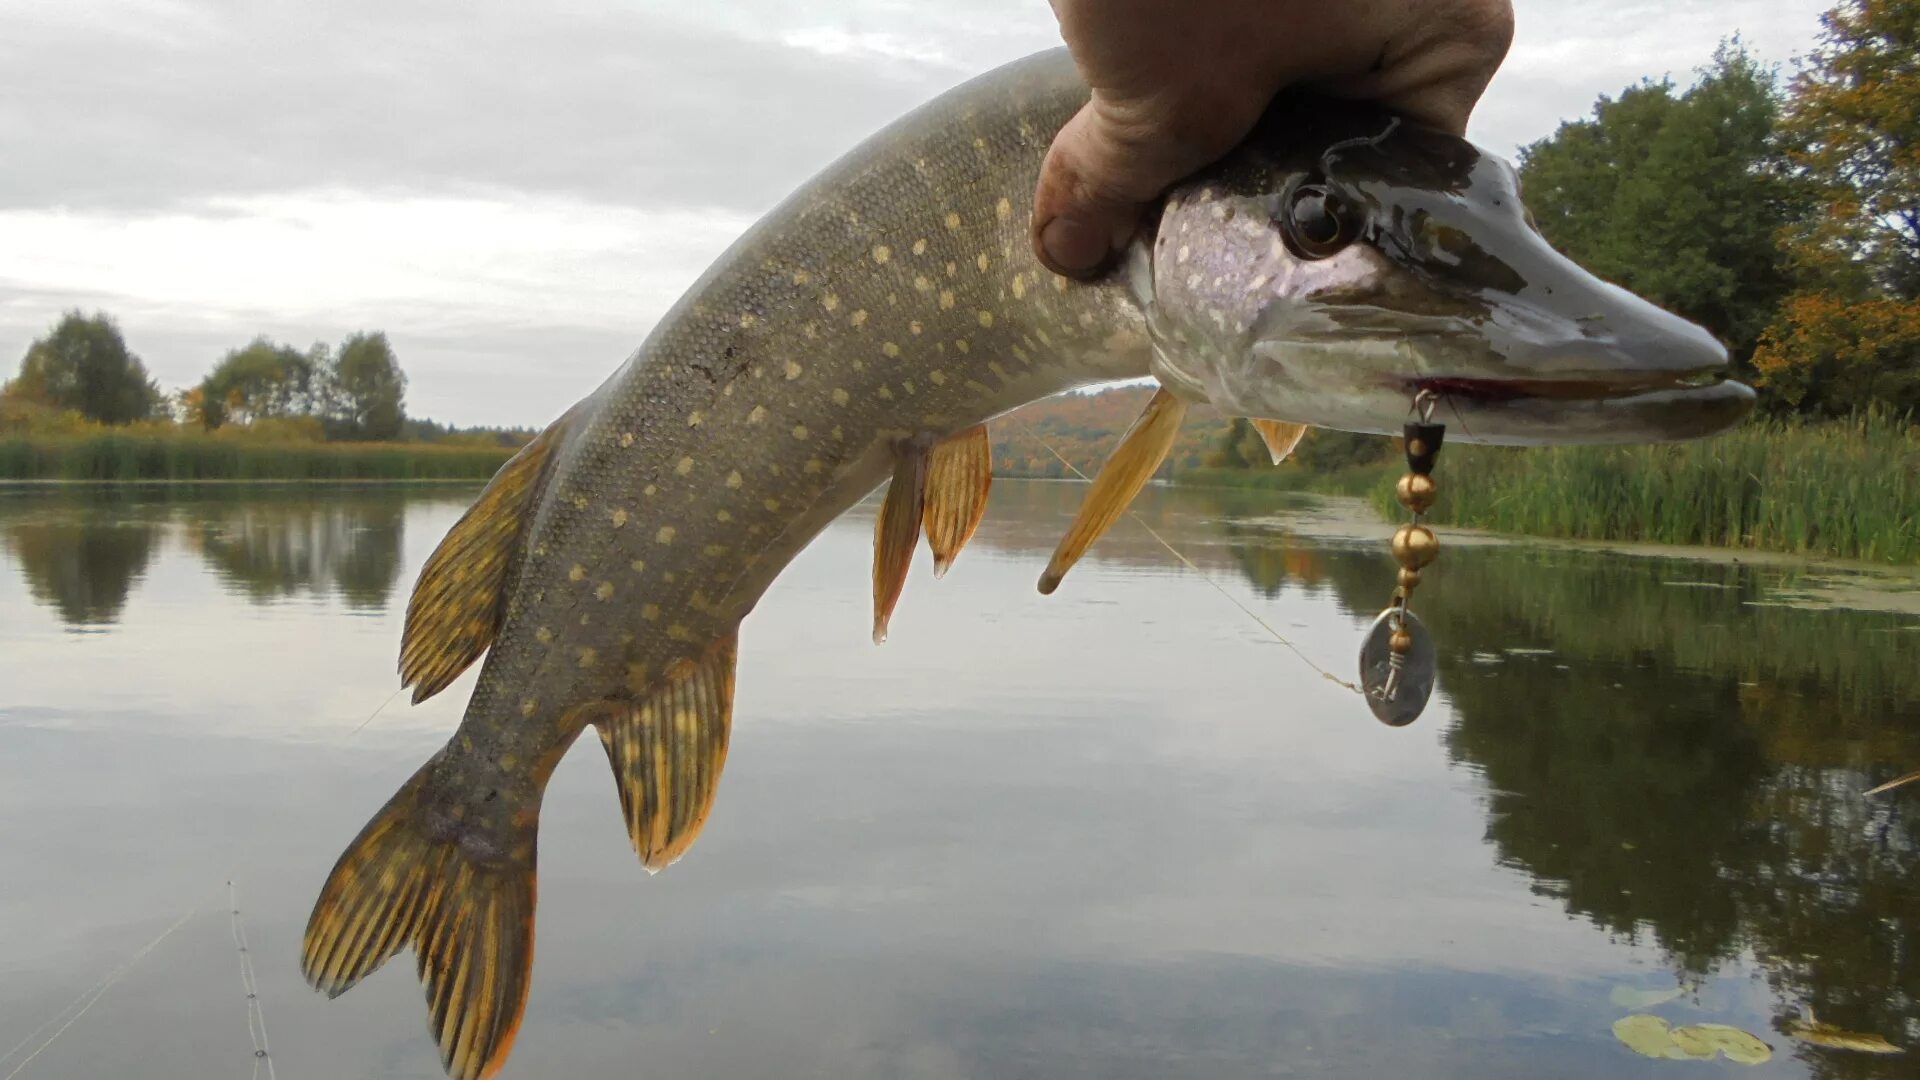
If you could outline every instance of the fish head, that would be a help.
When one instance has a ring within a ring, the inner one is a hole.
[[[1293,94],[1276,103],[1250,138],[1228,158],[1169,192],[1156,222],[1127,254],[1127,275],[1154,344],[1153,372],[1171,391],[1237,415],[1367,433],[1394,434],[1426,407],[1454,441],[1523,445],[1668,441],[1708,436],[1738,423],[1754,406],[1754,391],[1727,378],[1727,350],[1708,331],[1590,273],[1554,249],[1532,224],[1514,167],[1464,139],[1357,103]]]

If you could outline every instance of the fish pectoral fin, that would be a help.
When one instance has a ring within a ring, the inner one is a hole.
[[[890,617],[902,593],[905,580],[921,531],[930,452],[926,448],[903,442],[896,448],[894,471],[875,525],[873,581],[873,639],[876,645],[885,641]]]
[[[574,414],[566,414],[526,445],[498,471],[481,495],[446,535],[424,565],[407,607],[399,665],[403,686],[413,686],[412,702],[419,703],[445,688],[488,648],[497,633],[519,556],[519,538],[543,486],[548,466]]]
[[[992,480],[992,446],[986,425],[978,425],[940,442],[933,448],[925,476],[922,520],[934,561],[934,575],[942,578],[977,529],[985,512]]]
[[[486,845],[462,843],[469,834],[458,827],[431,827],[437,805],[448,801],[435,794],[434,762],[419,771],[363,830],[333,868],[310,917],[302,944],[302,971],[310,986],[337,997],[407,945],[415,949],[430,1008],[430,1023],[447,1073],[456,1080],[481,1080],[496,1072],[509,1053],[524,1010],[532,963],[535,893],[533,817],[514,821],[511,836],[488,836]]]
[[[1070,569],[1121,515],[1167,457],[1187,410],[1187,404],[1162,387],[1154,395],[1096,476],[1074,521],[1057,547],[1038,585],[1040,593],[1051,594]]]
[[[1279,465],[1294,451],[1308,430],[1308,425],[1264,419],[1249,418],[1249,423],[1260,435],[1268,448],[1273,464]]]
[[[710,813],[727,753],[737,654],[737,631],[714,643],[701,658],[678,662],[644,697],[606,710],[594,721],[612,766],[629,835],[648,872],[657,872],[681,857],[697,838]]]

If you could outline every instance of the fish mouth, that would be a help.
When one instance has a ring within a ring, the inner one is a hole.
[[[1396,394],[1429,392],[1436,398],[1433,419],[1459,428],[1459,441],[1511,445],[1623,444],[1682,441],[1717,436],[1744,420],[1758,402],[1755,391],[1719,369],[1672,375],[1647,376],[1629,380],[1456,378],[1438,377],[1407,380],[1395,389]]]
[[[1402,383],[1411,395],[1430,394],[1444,399],[1455,398],[1490,405],[1529,399],[1553,401],[1591,401],[1622,400],[1646,394],[1712,390],[1732,381],[1726,367],[1716,365],[1691,371],[1650,373],[1633,378],[1607,377],[1504,378],[1482,377],[1418,377]]]

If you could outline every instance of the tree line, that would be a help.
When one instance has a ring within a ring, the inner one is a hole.
[[[324,441],[470,441],[518,445],[530,432],[485,428],[459,429],[406,414],[407,377],[387,336],[379,331],[354,332],[336,346],[318,342],[304,350],[260,336],[222,356],[199,383],[170,394],[160,387],[109,314],[68,311],[53,329],[29,345],[15,377],[0,387],[0,419],[15,427],[47,428],[46,414],[74,416],[84,423],[113,426],[150,422],[173,423],[194,429],[241,428],[278,437]]]
[[[75,414],[96,424],[117,425],[156,420],[173,420],[211,430],[230,424],[251,425],[266,421],[303,421],[330,440],[394,440],[404,432],[406,377],[384,332],[350,334],[337,348],[319,342],[304,351],[260,337],[227,353],[200,383],[171,395],[164,392],[129,346],[115,321],[105,313],[68,312],[49,333],[31,343],[17,375],[0,389],[0,398]]]
[[[1598,101],[1590,118],[1572,122],[1520,152],[1524,194],[1542,232],[1554,245],[1590,269],[1706,327],[1727,344],[1743,374],[1755,380],[1771,413],[1829,417],[1874,410],[1910,417],[1920,414],[1920,106],[1920,0],[1846,0],[1823,15],[1819,43],[1790,79],[1759,61],[1736,39],[1723,45],[1695,82],[1683,91],[1670,80],[1648,81]]]

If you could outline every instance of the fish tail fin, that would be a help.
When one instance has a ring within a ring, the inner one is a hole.
[[[302,971],[310,985],[335,998],[407,946],[414,948],[431,1011],[431,1028],[448,1075],[456,1080],[483,1080],[496,1074],[511,1049],[524,1009],[532,964],[535,898],[534,847],[538,809],[511,817],[504,826],[469,825],[441,807],[458,804],[436,799],[435,759],[411,778],[347,848],[326,881],[309,921],[303,941]]]

